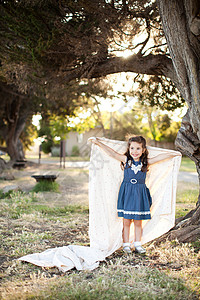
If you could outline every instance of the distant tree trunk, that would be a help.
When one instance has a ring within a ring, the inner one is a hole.
[[[10,157],[11,161],[22,160],[25,158],[22,142],[21,143],[20,139],[15,140],[15,139],[16,138],[12,137],[8,139],[7,140],[7,152]]]
[[[26,120],[24,117],[18,118],[20,117],[16,117],[16,119],[11,122],[8,127],[8,133],[6,137],[5,136],[6,144],[6,151],[10,157],[11,161],[22,160],[25,158],[23,147],[21,140],[19,138],[25,126]]]
[[[176,142],[176,146],[182,153],[187,155],[195,162],[199,178],[200,178],[200,70],[200,19],[199,21],[200,4],[198,0],[158,0],[158,4],[162,21],[163,28],[176,74],[177,80],[176,84],[183,97],[186,101],[188,105],[188,110],[182,121],[181,127],[177,136]],[[193,211],[191,215],[187,215],[184,222],[183,218],[176,227],[176,231],[170,232],[167,238],[177,238],[181,241],[189,241],[194,240],[200,235],[200,197],[197,203],[197,208]]]
[[[26,113],[21,111],[22,105],[20,96],[13,97],[13,95],[11,95],[10,100],[9,98],[7,102],[6,113],[6,124],[1,131],[3,137],[6,143],[6,147],[1,147],[1,150],[5,151],[10,157],[11,161],[22,160],[25,158],[22,142],[20,140],[20,136],[22,132],[24,129],[26,122],[26,117],[27,117]]]

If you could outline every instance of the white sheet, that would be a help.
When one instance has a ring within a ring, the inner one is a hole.
[[[18,260],[26,261],[44,267],[57,267],[64,272],[75,267],[78,270],[86,269],[91,270],[97,267],[101,261],[121,247],[122,243],[122,218],[117,218],[117,201],[120,184],[123,178],[123,172],[120,167],[120,163],[109,156],[97,146],[92,143],[89,172],[89,227],[90,247],[79,246],[73,245],[50,249],[43,252],[23,256]],[[175,204],[176,196],[177,176],[181,161],[180,153],[176,151],[163,149],[152,147],[148,147],[150,158],[162,153],[173,152],[176,156],[170,159],[164,160],[150,167],[147,177],[146,183],[150,190],[153,202],[151,209],[152,220],[143,221],[143,228],[142,245],[158,237],[166,232],[174,226],[175,218]],[[102,141],[120,153],[124,153],[126,149],[126,142],[111,140],[102,138]],[[132,224],[130,237],[132,242],[134,239],[134,229]]]

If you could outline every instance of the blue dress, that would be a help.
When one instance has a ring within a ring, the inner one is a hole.
[[[147,219],[151,219],[150,208],[152,203],[152,199],[148,188],[145,183],[146,176],[146,172],[142,172],[141,169],[142,165],[141,161],[136,161],[132,160],[127,161],[124,170],[124,178],[119,191],[117,208],[118,216],[126,219],[143,220]]]

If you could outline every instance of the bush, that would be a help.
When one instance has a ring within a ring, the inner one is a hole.
[[[49,191],[58,192],[59,190],[59,184],[56,182],[41,180],[43,181],[41,181],[36,184],[32,190],[32,191],[37,193],[38,192],[42,192]]]
[[[42,151],[46,154],[50,153],[51,151],[51,149],[53,145],[53,141],[51,140],[46,140],[48,141],[43,141],[42,144]]]
[[[80,151],[78,146],[76,145],[75,144],[72,148],[72,151],[71,156],[79,156],[80,155]]]

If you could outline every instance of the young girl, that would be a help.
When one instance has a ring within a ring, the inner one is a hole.
[[[120,154],[108,146],[98,140],[98,138],[90,140],[103,149],[107,154],[121,162],[121,165],[124,171],[124,178],[119,191],[117,208],[118,216],[123,218],[123,230],[122,234],[123,240],[123,250],[127,253],[131,253],[131,245],[129,241],[130,229],[131,222],[134,222],[134,235],[135,239],[134,243],[135,251],[143,255],[147,251],[141,246],[142,228],[142,220],[151,219],[150,209],[152,202],[151,196],[149,190],[145,184],[146,174],[148,170],[148,165],[153,164],[168,157],[176,156],[174,153],[164,154],[160,154],[152,158],[148,158],[148,151],[146,147],[146,140],[141,136],[133,136],[128,141],[127,149],[124,154]]]

